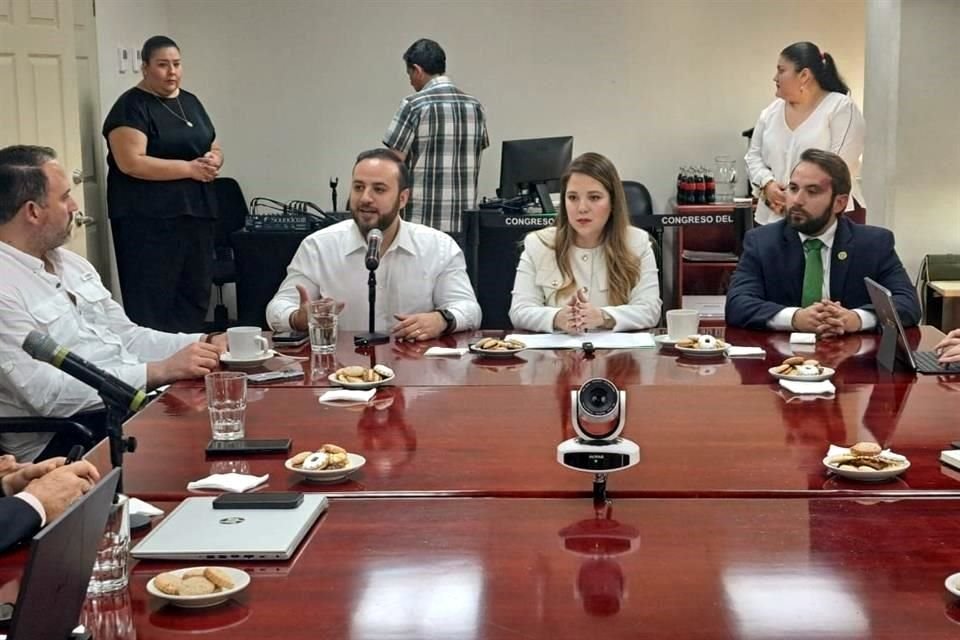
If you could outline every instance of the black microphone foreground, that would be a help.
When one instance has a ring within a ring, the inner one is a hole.
[[[378,268],[380,260],[380,249],[383,238],[383,234],[381,230],[377,229],[371,229],[367,235],[367,249],[365,259],[365,265],[368,270],[374,271]]]
[[[24,351],[37,360],[48,363],[96,390],[106,402],[111,402],[131,412],[136,412],[146,405],[147,398],[145,392],[130,385],[116,377],[74,354],[47,335],[37,331],[31,331],[26,337],[22,345]]]

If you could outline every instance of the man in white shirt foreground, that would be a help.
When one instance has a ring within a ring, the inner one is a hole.
[[[26,335],[33,330],[46,334],[65,348],[133,386],[150,389],[181,379],[202,376],[218,367],[225,337],[166,333],[136,326],[109,294],[92,265],[82,257],[61,247],[70,237],[78,207],[70,193],[70,183],[52,148],[14,145],[0,150],[0,290],[0,417],[66,417],[103,407],[96,391],[49,364],[32,359],[21,347]],[[66,438],[47,433],[0,434],[0,448],[23,462],[51,456],[70,448]]]
[[[409,170],[395,153],[387,149],[375,149],[359,154],[353,170],[350,201],[352,218],[318,231],[304,239],[287,270],[287,275],[267,308],[267,321],[275,331],[307,330],[307,304],[324,296],[345,304],[339,318],[339,328],[350,331],[368,330],[368,272],[365,265],[368,232],[375,228],[383,231],[377,280],[375,331],[389,331],[395,338],[422,341],[457,331],[476,329],[480,325],[481,311],[467,274],[463,252],[448,235],[426,226],[402,220],[399,212],[405,207],[410,196]]]

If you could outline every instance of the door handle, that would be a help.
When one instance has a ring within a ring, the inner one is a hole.
[[[73,218],[75,226],[79,227],[84,226],[89,227],[97,225],[97,220],[90,216],[85,215],[80,211],[76,211]]]
[[[80,169],[74,169],[72,173],[72,180],[75,185],[83,184],[83,171]]]

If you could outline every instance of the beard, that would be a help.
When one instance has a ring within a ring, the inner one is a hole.
[[[819,216],[812,216],[805,210],[801,207],[793,207],[787,211],[787,224],[796,231],[805,235],[812,236],[816,236],[821,232],[832,222],[833,218],[831,214],[830,208],[826,208]],[[793,218],[795,213],[800,214],[804,214],[802,218],[797,219]]]
[[[396,199],[388,211],[378,213],[376,220],[373,224],[368,223],[363,220],[361,216],[363,215],[359,210],[359,206],[351,203],[350,209],[354,221],[361,233],[363,237],[366,237],[370,230],[376,228],[384,232],[392,225],[399,215],[400,199],[399,194]]]

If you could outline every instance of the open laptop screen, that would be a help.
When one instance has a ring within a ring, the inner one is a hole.
[[[908,342],[906,334],[895,305],[891,291],[870,278],[865,276],[864,281],[880,327],[885,336],[891,331],[896,337],[896,352],[915,372],[917,366]]]

